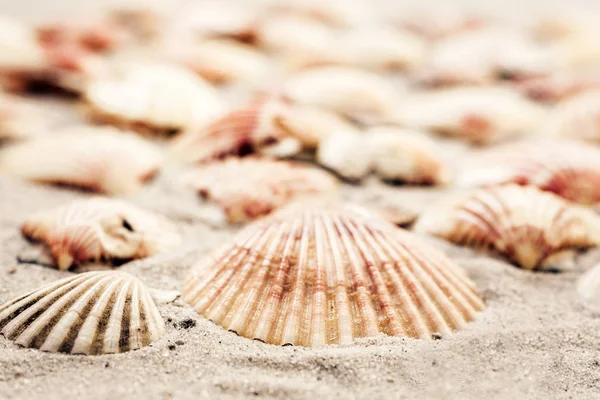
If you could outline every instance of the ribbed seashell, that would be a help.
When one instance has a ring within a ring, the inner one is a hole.
[[[144,129],[152,131],[167,132],[196,128],[205,125],[221,115],[224,111],[224,107],[215,88],[191,71],[174,65],[160,64],[142,64],[138,65],[129,65],[115,71],[113,75],[101,77],[90,83],[85,92],[91,118],[134,129]]]
[[[475,144],[485,144],[528,133],[534,129],[542,122],[547,114],[544,108],[523,97],[508,88],[500,87],[460,87],[418,93],[412,96],[408,96],[399,109],[397,116],[398,122],[408,127],[429,130],[445,135],[462,139]]]
[[[428,339],[435,333],[445,335],[462,328],[485,306],[476,293],[474,284],[446,257],[411,234],[384,221],[363,209],[349,205],[318,205],[309,203],[304,205],[293,205],[250,225],[232,240],[206,255],[193,267],[184,289],[184,299],[200,314],[221,326],[242,336],[278,345],[288,344],[315,347],[331,344],[349,344],[356,338],[375,336],[382,332],[389,335]]]
[[[588,271],[578,280],[577,291],[581,299],[585,305],[596,313],[600,312],[600,266],[596,265]]]
[[[40,211],[27,219],[21,227],[23,235],[31,240],[40,241],[47,245],[58,269],[64,270],[90,260],[128,260],[147,257],[172,249],[179,244],[180,238],[175,227],[165,217],[139,208],[122,200],[103,198],[93,198],[74,202],[53,209]]]
[[[199,192],[203,198],[215,203],[221,208],[230,222],[244,222],[270,213],[274,210],[292,201],[303,198],[328,195],[335,192],[337,188],[337,182],[331,175],[319,169],[290,162],[251,158],[237,159],[232,158],[227,160],[206,165],[198,168],[186,174],[183,179],[185,183]]]
[[[230,156],[242,156],[255,153],[276,157],[285,157],[298,153],[301,149],[301,145],[298,139],[279,127],[278,121],[288,109],[289,104],[278,95],[260,95],[248,104],[229,113],[203,128],[188,131],[176,138],[170,149],[170,157],[174,162],[189,163],[197,163],[220,159]]]
[[[138,349],[147,346],[161,338],[165,331],[164,322],[145,285],[133,275],[121,271],[87,272],[48,284],[23,296],[17,298],[0,307],[0,333],[20,346],[42,350],[40,351],[92,355],[119,353]]]
[[[591,90],[600,90],[600,75],[594,72],[584,72],[562,71],[545,76],[530,78],[517,83],[517,88],[531,98],[535,100],[548,102],[561,101]]]
[[[464,187],[486,186],[503,183],[513,183],[536,186],[542,190],[553,192],[562,197],[575,202],[585,204],[594,204],[600,202],[600,150],[592,146],[579,141],[538,139],[521,141],[498,146],[482,151],[467,160],[460,168],[455,181],[457,186]]]
[[[542,129],[547,136],[563,138],[586,140],[596,142],[600,142],[600,90],[594,90],[581,93],[557,104]]]
[[[49,135],[41,136],[9,146],[0,151],[0,172],[5,172],[20,178],[43,183],[60,184],[111,194],[131,194],[141,187],[142,183],[153,175],[158,169],[163,160],[163,153],[159,148],[133,134],[129,134],[110,128],[81,127]]]
[[[421,215],[415,227],[416,231],[441,237],[454,243],[479,248],[493,249],[504,255],[525,269],[537,269],[555,267],[555,263],[564,255],[566,250],[590,247],[600,245],[600,219],[592,211],[568,202],[553,194],[541,191],[534,187],[526,187],[508,184],[489,188],[479,189],[469,194],[446,198]]]
[[[380,76],[357,68],[347,67],[335,67],[330,66],[310,69],[291,76],[284,86],[284,95],[297,103],[326,108],[352,118],[364,118],[377,121],[391,120],[397,111],[399,94],[390,83]]]
[[[44,52],[36,36],[35,31],[32,27],[13,19],[4,16],[0,16],[0,72],[20,72],[33,70],[37,70],[41,64],[45,63],[45,57]]]

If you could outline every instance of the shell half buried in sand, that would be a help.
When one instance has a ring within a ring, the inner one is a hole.
[[[446,335],[465,326],[485,305],[476,293],[474,285],[461,270],[442,254],[423,243],[410,233],[394,226],[357,206],[338,204],[322,205],[307,203],[290,206],[247,227],[232,240],[203,257],[193,268],[184,288],[184,298],[197,312],[221,326],[242,336],[278,345],[288,344],[315,347],[331,344],[350,344],[356,338],[375,336],[381,333],[396,336],[429,339],[435,334]]]
[[[79,200],[57,208],[39,212],[26,219],[21,229],[24,236],[32,240],[40,241],[46,244],[54,261],[59,269],[64,270],[87,261],[98,260],[127,260],[148,257],[173,248],[179,244],[180,237],[174,225],[163,216],[139,208],[124,201],[99,197],[85,200]]]
[[[577,290],[580,298],[587,307],[596,313],[600,313],[600,266],[596,265],[584,274],[579,280]]]
[[[522,185],[533,185],[545,191],[552,192],[566,199],[583,204],[597,204],[600,200],[600,150],[586,143],[564,139],[560,140],[538,139],[522,141],[494,147],[484,150],[470,158],[462,165],[456,178],[457,186],[464,187],[487,186],[502,183],[516,183]]]
[[[0,307],[0,333],[20,346],[51,352],[92,355],[119,353],[138,349],[149,345],[159,339],[165,332],[164,322],[149,292],[142,282],[134,276],[124,272],[106,271],[80,274],[48,284],[30,293],[15,299]]]
[[[89,106],[89,112],[92,119],[115,124],[126,128],[148,132],[170,133],[176,131],[202,126],[220,116],[224,110],[224,106],[215,88],[191,71],[174,65],[160,64],[133,64],[116,68],[112,75],[101,77],[90,83],[84,93]]]
[[[183,176],[184,183],[196,189],[202,197],[217,204],[223,211],[230,222],[239,222],[251,220],[270,213],[274,210],[292,201],[302,197],[309,197],[322,196],[335,193],[338,187],[336,179],[326,172],[313,167],[283,161],[249,158],[239,159],[231,158],[224,161],[214,163],[199,167]]]
[[[416,231],[437,236],[457,244],[480,248],[493,249],[504,255],[525,269],[563,269],[575,249],[592,247],[600,244],[600,218],[592,211],[568,202],[550,193],[543,192],[536,188],[508,184],[500,186],[481,189],[474,192],[447,198],[421,215],[415,227]]]
[[[115,195],[131,194],[138,190],[144,182],[155,174],[163,160],[163,153],[158,147],[132,134],[109,128],[81,127],[38,137],[3,148],[0,152],[0,172],[4,172],[23,179],[44,183],[59,184]]]

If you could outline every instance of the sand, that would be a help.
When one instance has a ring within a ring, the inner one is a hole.
[[[149,347],[126,354],[98,356],[73,356],[22,349],[0,336],[0,399],[108,399],[276,398],[281,399],[391,398],[398,399],[600,399],[600,318],[585,309],[576,296],[575,285],[579,275],[600,261],[600,249],[579,255],[575,270],[558,273],[535,273],[519,269],[497,257],[453,246],[438,240],[424,238],[448,254],[475,282],[488,307],[474,321],[457,334],[433,342],[382,336],[358,341],[351,346],[334,346],[314,350],[296,347],[278,347],[239,337],[202,318],[179,300],[159,307],[168,327],[164,337]],[[205,251],[232,236],[237,228],[213,228],[202,222],[197,213],[198,201],[192,194],[181,193],[172,185],[175,172],[167,171],[131,200],[137,204],[164,213],[177,222],[186,239],[181,249],[172,253],[125,264],[121,268],[138,276],[152,288],[179,290],[188,267]],[[20,235],[19,225],[30,213],[89,195],[72,190],[25,183],[0,175],[0,303],[39,286],[70,274],[42,266],[17,263],[17,257],[27,253],[30,246]],[[372,181],[361,187],[346,186],[346,196],[360,202],[380,201],[418,211],[440,196],[441,191],[432,189],[393,187]],[[28,1],[19,6],[21,11],[39,2]],[[2,0],[3,7],[16,7]]]

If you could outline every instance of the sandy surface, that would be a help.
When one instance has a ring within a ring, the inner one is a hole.
[[[519,269],[500,259],[428,239],[434,245],[443,249],[476,283],[488,307],[463,331],[435,342],[382,336],[360,341],[353,345],[313,350],[295,347],[277,347],[239,337],[202,318],[182,303],[160,305],[160,311],[167,323],[166,335],[150,347],[124,354],[88,357],[45,353],[19,347],[0,337],[0,399],[62,399],[67,398],[100,399],[111,398],[134,399],[241,398],[247,397],[299,399],[330,398],[483,399],[600,399],[600,317],[593,315],[579,303],[574,290],[575,282],[582,272],[600,261],[600,250],[591,251],[580,256],[575,270],[558,274],[529,272]],[[232,236],[236,228],[218,229],[207,226],[197,216],[197,199],[190,193],[182,193],[173,187],[171,171],[167,171],[131,201],[163,213],[177,221],[186,238],[184,246],[176,252],[126,264],[120,268],[140,277],[148,286],[165,289],[179,289],[188,268],[203,252]],[[32,185],[0,175],[0,303],[69,274],[40,266],[17,263],[16,258],[27,251],[29,245],[19,234],[19,224],[32,212],[87,195],[71,190]],[[379,200],[417,210],[437,198],[440,193],[435,190],[390,187],[372,181],[366,188],[346,187],[347,197],[359,201]],[[14,0],[1,0],[0,5],[15,13]],[[35,3],[30,0],[19,3],[25,8]]]

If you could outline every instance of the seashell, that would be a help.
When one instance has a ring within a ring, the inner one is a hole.
[[[89,84],[85,93],[91,117],[96,120],[105,121],[126,127],[152,131],[167,132],[196,128],[205,125],[221,115],[225,111],[216,89],[189,70],[172,65],[150,64],[133,64],[117,70],[113,76],[101,77]]]
[[[580,298],[586,306],[596,313],[600,312],[600,267],[596,265],[588,271],[578,280],[577,291]]]
[[[232,158],[224,161],[210,164],[195,169],[184,176],[184,183],[192,187],[200,193],[202,197],[218,205],[223,211],[230,222],[242,222],[251,220],[270,213],[274,210],[294,200],[304,197],[322,196],[335,192],[337,188],[337,182],[332,176],[321,170],[299,164],[281,161],[250,158],[238,159]]]
[[[534,100],[547,102],[562,101],[588,91],[600,89],[600,75],[594,72],[588,73],[578,71],[576,74],[571,71],[563,71],[545,76],[530,78],[517,83],[517,88],[523,93]]]
[[[65,270],[90,260],[128,260],[149,257],[176,247],[180,241],[176,228],[164,217],[142,209],[121,200],[102,198],[93,198],[73,202],[57,208],[41,211],[28,218],[23,224],[21,229],[24,236],[31,240],[40,241],[47,245],[58,269]]]
[[[160,35],[168,24],[168,17],[172,15],[172,11],[173,2],[166,0],[107,0],[102,3],[102,10],[109,20],[123,31],[128,32],[133,39],[143,42],[151,40]]]
[[[428,40],[435,41],[450,37],[459,34],[482,28],[486,23],[483,17],[477,15],[446,4],[437,4],[434,6],[425,6],[421,5],[408,7],[401,5],[405,9],[395,10],[394,14],[400,17],[395,19],[396,24]]]
[[[194,266],[184,288],[184,299],[200,314],[219,325],[244,337],[278,345],[288,344],[315,347],[331,344],[349,344],[356,338],[374,336],[382,332],[388,335],[427,339],[436,333],[445,335],[462,328],[485,306],[476,293],[474,284],[447,258],[411,234],[380,219],[361,208],[349,205],[320,205],[305,203],[285,208],[250,225],[233,239],[202,258]]]
[[[120,37],[118,28],[108,20],[66,20],[51,22],[46,22],[37,26],[36,29],[39,41],[46,47],[60,46],[66,43],[75,45],[83,50],[95,53],[100,53],[117,48],[120,44]]]
[[[360,133],[352,131],[339,131],[329,135],[320,142],[317,150],[316,159],[319,164],[335,172],[342,177],[354,181],[363,179],[371,172],[372,164],[372,156],[371,152],[365,149],[365,140]]]
[[[0,92],[0,141],[7,140],[24,139],[42,134],[48,133],[50,126],[50,121],[54,116],[52,112],[48,112],[47,108],[32,102],[28,99],[6,93]]]
[[[176,138],[171,147],[170,152],[172,161],[187,163],[197,163],[220,159],[230,156],[243,156],[253,153],[276,157],[286,157],[298,153],[301,149],[300,142],[279,126],[278,120],[286,111],[289,105],[278,96],[262,95],[256,98],[246,105],[233,111],[203,128],[186,132]]]
[[[589,204],[600,202],[600,150],[581,142],[566,140],[537,139],[516,142],[498,146],[483,151],[467,160],[460,169],[455,181],[458,187],[465,187],[486,186],[503,183],[516,183],[522,185],[531,185],[578,203]]]
[[[550,137],[560,138],[578,139],[596,142],[600,142],[600,90],[587,91],[561,102],[556,106],[541,130]]]
[[[4,73],[9,72],[16,72],[36,70],[45,62],[44,52],[36,36],[35,31],[32,27],[13,19],[4,16],[0,16],[0,72]]]
[[[441,237],[454,243],[479,248],[493,249],[504,255],[525,269],[537,269],[554,267],[556,262],[565,255],[564,251],[595,246],[600,244],[600,219],[592,211],[568,202],[553,194],[541,191],[536,188],[510,184],[480,189],[462,196],[447,198],[421,215],[415,227],[416,231]]]
[[[300,1],[287,2],[275,1],[271,4],[267,6],[267,11],[275,14],[270,17],[274,19],[280,17],[282,12],[310,18],[336,28],[354,28],[376,22],[378,15],[370,4],[363,0],[332,0],[325,2],[317,0],[298,0]]]
[[[144,284],[133,275],[118,271],[105,271],[80,274],[56,281],[15,299],[0,307],[0,332],[8,339],[23,347],[38,349],[45,352],[93,355],[120,353],[138,349],[147,346],[161,338],[165,331],[164,321]]]
[[[540,106],[524,98],[510,89],[502,87],[459,87],[419,93],[409,97],[399,108],[396,119],[402,124],[408,127],[420,129],[431,130],[444,135],[459,138],[475,144],[483,144],[503,140],[529,132],[537,127],[546,115],[546,110]]]
[[[30,140],[12,145],[0,151],[0,171],[24,179],[43,183],[60,184],[111,194],[130,194],[134,192],[159,169],[163,156],[162,151],[154,145],[131,134],[126,134],[111,128],[82,127],[34,138]]]
[[[391,120],[397,110],[399,93],[382,77],[364,70],[348,67],[321,67],[307,70],[292,76],[284,86],[284,95],[293,101],[303,104],[326,108],[352,118],[363,118],[379,120]]]

